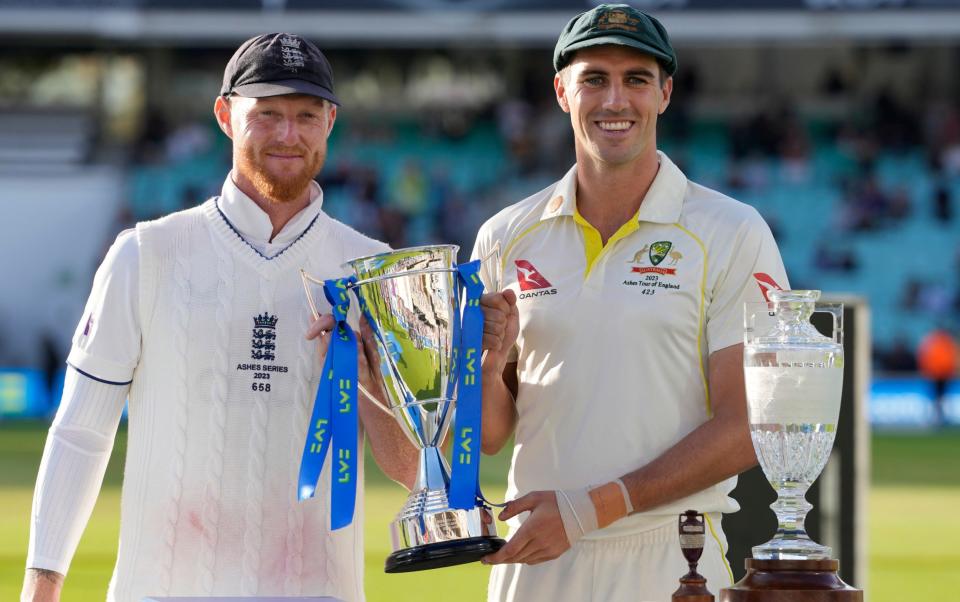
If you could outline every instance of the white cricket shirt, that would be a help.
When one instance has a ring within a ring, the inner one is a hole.
[[[783,288],[788,286],[779,251],[767,225],[753,208],[692,182],[661,152],[660,168],[637,214],[603,245],[598,232],[576,211],[576,165],[557,183],[498,213],[480,229],[473,256],[484,257],[498,240],[501,244],[503,285],[517,293],[521,329],[516,348],[519,375],[518,420],[507,494],[508,500],[532,491],[571,488],[605,483],[652,461],[710,417],[707,359],[712,352],[742,342],[744,301],[762,301],[770,278]],[[691,508],[704,512],[735,512],[737,503],[728,495],[737,481],[733,477],[696,494],[642,514],[632,515],[586,537],[605,538],[643,531],[676,519],[678,513]],[[515,531],[521,521],[515,517],[510,524]]]

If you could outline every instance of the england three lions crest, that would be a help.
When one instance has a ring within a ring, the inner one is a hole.
[[[257,360],[274,361],[276,348],[276,325],[278,320],[277,316],[264,313],[254,317],[254,324],[251,347],[251,358]]]

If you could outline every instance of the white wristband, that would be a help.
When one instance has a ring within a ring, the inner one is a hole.
[[[598,528],[596,511],[589,494],[590,487],[581,489],[559,490],[555,492],[558,506],[568,542],[571,547],[582,537]]]
[[[629,492],[622,479],[618,478],[613,482],[616,482],[619,486],[623,495],[624,500],[627,511],[627,515],[631,514],[635,511]]]

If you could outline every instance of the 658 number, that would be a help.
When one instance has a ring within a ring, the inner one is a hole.
[[[251,390],[256,391],[263,391],[268,392],[272,389],[270,383],[255,382],[251,384]]]

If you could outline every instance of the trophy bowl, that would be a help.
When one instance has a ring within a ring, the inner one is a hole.
[[[403,249],[355,259],[347,263],[356,275],[355,291],[360,302],[360,309],[374,332],[380,359],[379,369],[384,383],[390,411],[409,439],[419,449],[419,465],[415,484],[405,504],[390,527],[393,552],[386,560],[385,569],[387,573],[413,571],[455,565],[474,561],[499,549],[505,542],[498,537],[490,508],[482,504],[470,509],[453,509],[449,502],[450,468],[440,449],[455,413],[460,363],[457,358],[461,334],[461,306],[455,261],[458,249],[457,245],[436,245]]]

